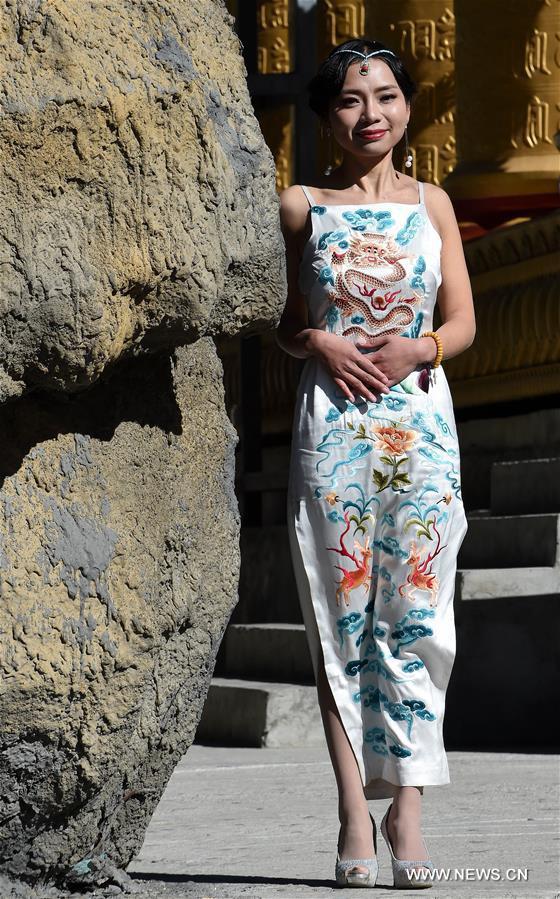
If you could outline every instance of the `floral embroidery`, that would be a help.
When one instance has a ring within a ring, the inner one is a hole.
[[[355,435],[364,439],[377,440],[377,447],[385,454],[380,456],[380,461],[392,467],[391,473],[387,474],[374,468],[373,473],[373,478],[377,487],[378,493],[390,487],[396,492],[401,492],[411,484],[408,474],[404,471],[399,471],[401,465],[409,461],[405,454],[413,447],[417,439],[416,431],[409,431],[393,426],[374,425],[372,429],[373,436],[366,435],[364,423],[360,423]]]

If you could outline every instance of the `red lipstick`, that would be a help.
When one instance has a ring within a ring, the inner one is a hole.
[[[384,130],[367,130],[359,132],[359,136],[363,137],[367,139],[378,139],[382,137],[386,133],[386,129]]]

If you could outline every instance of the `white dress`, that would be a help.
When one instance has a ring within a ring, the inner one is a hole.
[[[468,527],[460,489],[460,460],[451,394],[442,365],[429,378],[429,366],[420,366],[377,402],[358,397],[350,403],[315,356],[306,358],[296,394],[288,488],[287,516],[290,547],[302,613],[316,680],[321,647],[326,673],[346,732],[357,760],[366,799],[392,798],[396,786],[449,784],[450,778],[442,731],[447,686],[455,656],[454,596],[457,554]],[[299,283],[308,300],[309,326],[336,333],[354,342],[360,336],[391,334],[413,337],[433,328],[433,313],[441,278],[440,261],[441,239],[427,215],[422,182],[418,182],[420,203],[316,204],[309,190],[302,186],[311,206],[312,232],[301,261]]]

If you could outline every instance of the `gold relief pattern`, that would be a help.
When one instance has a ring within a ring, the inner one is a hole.
[[[257,68],[259,73],[264,74],[287,73],[293,71],[293,63],[292,42],[290,38],[291,0],[261,0],[257,4]]]
[[[527,109],[527,116],[525,129],[523,137],[526,145],[533,147],[542,142],[552,144],[552,141],[548,134],[549,104],[540,100],[537,96],[532,97]]]
[[[434,61],[452,61],[454,57],[454,13],[447,7],[437,20],[429,19],[403,20],[391,23],[389,27],[399,38],[399,52],[415,60],[426,59]]]
[[[548,95],[551,90],[551,80],[548,76],[556,75],[556,86],[560,67],[560,32],[556,29],[560,23],[557,15],[554,19],[545,13],[539,24],[547,27],[534,27],[531,33],[527,36],[524,47],[524,55],[521,73],[515,76],[538,81],[537,85]],[[522,137],[522,143],[526,146],[535,147],[541,144],[553,144],[552,131],[558,130],[560,123],[552,125],[551,104],[534,93],[527,104],[525,128]],[[557,43],[552,51],[552,64],[556,72],[549,67],[549,38]],[[520,146],[513,135],[512,146],[516,147]],[[560,110],[560,104],[556,103],[553,109]],[[551,3],[545,4],[550,7]]]
[[[365,20],[364,0],[354,0],[354,2],[338,2],[338,0],[324,0],[318,4],[318,22],[324,21],[326,26],[325,33],[326,48],[327,52],[335,46],[343,41],[362,36],[364,35]]]
[[[454,62],[455,56],[455,40],[456,26],[454,12],[447,7],[436,22],[436,26],[438,34],[437,41],[436,56],[438,61],[443,61]]]
[[[453,104],[453,92],[454,86],[450,77],[443,77],[437,84],[433,81],[418,81],[418,94],[415,100],[415,117],[422,122],[431,122],[441,124],[454,123]]]
[[[415,116],[419,116],[423,120],[434,121],[437,115],[436,94],[436,84],[432,81],[418,82],[418,94],[415,101]]]
[[[446,176],[452,172],[455,167],[457,159],[456,154],[456,141],[454,135],[450,135],[443,145],[439,149],[439,161],[440,169],[443,175]]]
[[[453,170],[456,160],[455,138],[451,135],[441,147],[434,144],[418,144],[413,154],[414,164],[414,177],[422,181],[427,181],[439,185],[440,181],[439,174],[446,176]]]
[[[521,144],[531,148],[536,147],[540,144],[552,144],[553,142],[549,135],[549,114],[550,110],[549,103],[541,101],[539,97],[533,96],[529,101],[526,107],[523,130],[519,141],[515,136],[515,126],[516,118],[515,113],[512,114],[513,118],[512,130],[514,134],[511,138],[511,146],[518,150]]]
[[[274,105],[258,110],[257,115],[264,138],[274,157],[276,173],[276,188],[278,192],[286,188],[292,184],[294,179],[293,170],[293,143],[294,121],[294,108],[289,105],[278,106]]]
[[[537,72],[548,75],[552,74],[551,70],[547,68],[547,42],[548,36],[546,33],[535,28],[527,40],[525,46],[525,54],[523,70],[525,75],[529,78]]]
[[[557,195],[558,152],[554,144],[554,133],[558,126],[557,87],[560,63],[557,44],[560,34],[560,2],[520,4],[519,15],[511,16],[512,4],[506,0],[496,0],[490,7],[481,0],[458,0],[455,5],[458,30],[461,34],[461,46],[457,61],[460,111],[457,126],[457,137],[460,160],[459,174],[453,172],[445,186],[452,197],[463,200],[474,197],[493,198],[500,204],[502,198],[513,195]],[[507,42],[504,38],[504,24],[507,20],[510,31]],[[479,132],[479,140],[472,141],[473,131]],[[486,99],[482,107],[477,99],[482,95]],[[481,19],[486,27],[479,28]]]
[[[417,144],[416,149],[416,176],[419,180],[439,184],[438,172],[439,156],[438,147],[435,145]]]

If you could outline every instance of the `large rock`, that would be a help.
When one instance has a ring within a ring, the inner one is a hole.
[[[209,337],[189,347],[178,349],[171,359],[165,354],[121,364],[111,377],[83,395],[54,400],[48,407],[37,393],[2,410],[0,428],[12,434],[12,465],[22,456],[17,472],[6,478],[0,496],[1,678],[0,715],[0,859],[3,871],[28,881],[46,875],[57,879],[85,857],[105,851],[123,868],[139,849],[150,817],[177,762],[191,743],[202,711],[221,638],[237,596],[239,561],[239,518],[233,490],[235,431],[224,412],[220,365]]]
[[[273,159],[254,120],[239,43],[221,0],[119,0],[78,4],[63,0],[7,0],[1,16],[2,88],[0,95],[0,142],[2,149],[0,188],[0,401],[37,385],[70,391],[93,383],[104,369],[127,351],[194,340],[205,334],[226,335],[268,324],[283,299],[283,266]]]
[[[237,435],[225,412],[221,366],[213,339],[276,324],[285,295],[284,258],[272,159],[253,117],[238,40],[221,2],[148,0],[92,3],[6,1],[0,22],[3,64],[0,125],[3,165],[0,181],[0,404],[0,685],[0,876],[24,883],[86,888],[112,882],[127,887],[125,868],[141,846],[147,824],[177,762],[192,743],[212,676],[217,650],[237,598],[239,563],[239,517],[233,485]]]

